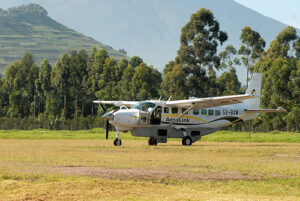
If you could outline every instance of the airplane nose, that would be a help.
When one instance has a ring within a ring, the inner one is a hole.
[[[110,121],[113,120],[113,112],[112,111],[110,112],[105,113],[102,117],[103,118]]]

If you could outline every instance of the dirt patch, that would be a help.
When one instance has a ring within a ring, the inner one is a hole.
[[[236,171],[226,171],[218,173],[205,173],[183,172],[172,172],[161,170],[152,170],[144,168],[120,169],[110,169],[102,167],[55,167],[50,169],[60,174],[69,175],[75,175],[97,177],[113,179],[117,178],[120,179],[147,179],[145,180],[152,179],[178,179],[194,181],[195,180],[217,180],[221,181],[228,180],[255,180],[262,178],[258,176],[251,176],[246,174],[242,174]]]

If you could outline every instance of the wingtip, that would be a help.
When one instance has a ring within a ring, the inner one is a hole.
[[[280,112],[287,112],[287,110],[281,107],[279,107],[276,109]]]

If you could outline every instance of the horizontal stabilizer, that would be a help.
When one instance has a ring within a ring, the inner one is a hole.
[[[264,113],[274,113],[285,112],[287,111],[283,108],[279,107],[276,109],[253,109],[245,110],[246,112],[255,113],[263,114]]]

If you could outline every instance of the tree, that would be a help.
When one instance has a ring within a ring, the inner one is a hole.
[[[172,70],[168,71],[164,74],[164,78],[162,83],[161,86],[162,91],[161,93],[165,98],[171,97],[176,100],[178,100],[188,98],[188,90],[186,86],[186,74],[183,70],[181,65],[180,67],[179,63],[172,68]]]
[[[5,110],[7,110],[8,98],[7,99],[8,95],[9,94],[6,94],[4,83],[4,81],[1,76],[1,73],[0,76],[0,117],[5,116],[7,111]]]
[[[222,44],[228,38],[226,33],[219,30],[219,25],[218,21],[214,18],[213,13],[209,10],[202,8],[192,15],[190,20],[182,29],[180,41],[180,48],[178,52],[178,58],[181,64],[186,65],[192,65],[199,68],[200,67],[219,66],[219,57],[216,55],[218,43]]]
[[[254,65],[257,60],[262,54],[263,50],[264,52],[265,43],[264,39],[261,37],[259,33],[253,30],[249,27],[245,26],[242,30],[240,38],[242,44],[238,52],[238,54],[242,55],[241,60],[242,58],[242,62],[246,68],[246,88],[248,88],[248,80],[250,67]]]
[[[189,95],[199,97],[207,95],[208,87],[210,87],[205,84],[208,79],[205,69],[212,69],[213,67],[218,68],[220,64],[220,59],[217,53],[217,48],[219,44],[223,44],[223,42],[227,40],[227,34],[219,29],[219,25],[218,21],[214,18],[213,13],[209,10],[202,8],[192,15],[190,20],[182,29],[180,41],[180,48],[175,62],[183,67],[187,75],[187,86],[190,90],[189,91]]]
[[[225,50],[220,53],[219,56],[221,60],[221,63],[219,69],[228,69],[230,70],[234,68],[234,65],[240,65],[240,61],[237,57],[233,58],[232,57],[237,54],[237,52],[235,48],[231,45],[228,45],[225,49]]]
[[[300,38],[298,38],[298,40],[294,42],[293,46],[295,53],[296,56],[299,60],[300,58]]]
[[[239,94],[241,85],[236,74],[236,72],[235,68],[231,68],[228,72],[224,72],[219,78],[217,78],[217,94],[218,96],[231,95]]]
[[[88,66],[88,56],[85,50],[83,49],[81,49],[77,55],[79,64],[79,69],[76,71],[79,73],[80,81],[79,86],[77,86],[79,89],[78,96],[81,103],[81,116],[84,116],[85,112],[85,105],[89,104],[88,103],[87,101],[92,102],[92,99],[89,99],[88,95],[88,91],[89,87],[88,80],[89,75],[88,74],[89,71]],[[77,110],[76,112],[76,117],[77,115]]]
[[[101,76],[101,78],[98,82],[99,89],[96,93],[97,98],[103,100],[115,100],[118,96],[115,86],[116,86],[116,75],[115,71],[116,67],[116,62],[112,57],[111,59],[110,57],[106,59],[105,62],[103,66],[103,70],[100,76]]]
[[[132,79],[132,94],[136,99],[137,100],[148,100],[154,98],[158,98],[159,96],[158,90],[160,86],[161,82],[161,74],[155,69],[152,66],[148,67],[145,63],[141,63],[137,68],[136,66],[135,72]]]
[[[132,81],[133,77],[135,73],[135,69],[133,68],[131,64],[127,64],[129,65],[124,69],[122,78],[118,84],[119,93],[119,97],[122,99],[127,100],[134,100],[135,95],[134,97],[132,90],[133,90]]]
[[[134,56],[130,58],[129,64],[131,64],[133,68],[135,68],[141,64],[142,62],[143,64],[143,60],[139,57],[138,56]]]
[[[36,104],[35,99],[36,94],[35,85],[35,81],[38,76],[38,67],[34,63],[33,57],[30,53],[26,53],[23,58],[19,61],[13,63],[6,68],[5,79],[4,84],[5,82],[5,87],[9,95],[9,104],[10,106],[8,110],[9,116],[14,117],[27,117],[31,115],[35,115]]]
[[[58,60],[55,65],[52,71],[51,76],[51,84],[54,89],[53,91],[54,93],[52,97],[54,99],[52,104],[55,104],[55,111],[53,111],[55,116],[61,116],[65,118],[67,118],[67,101],[68,97],[70,94],[69,88],[71,84],[70,83],[70,76],[71,72],[70,63],[70,59],[68,55],[67,54],[63,54]]]
[[[275,58],[281,56],[286,58],[289,57],[289,51],[291,51],[290,46],[291,43],[297,39],[297,34],[295,28],[288,26],[288,27],[284,29],[277,35],[276,39],[271,42],[268,51],[268,55],[271,57]],[[297,51],[297,41],[295,44],[295,48]]]
[[[51,87],[51,74],[52,68],[47,59],[44,59],[41,64],[39,71],[38,78],[35,83],[36,87],[37,94],[38,98],[38,113],[43,113],[45,109],[47,99],[50,98],[52,88]]]
[[[88,67],[89,73],[88,71],[89,76],[90,90],[90,94],[94,94],[98,91],[100,90],[99,85],[99,80],[101,80],[101,74],[103,73],[104,63],[105,65],[105,60],[109,57],[106,51],[102,49],[99,49],[98,51],[95,49],[93,49],[88,58]]]

